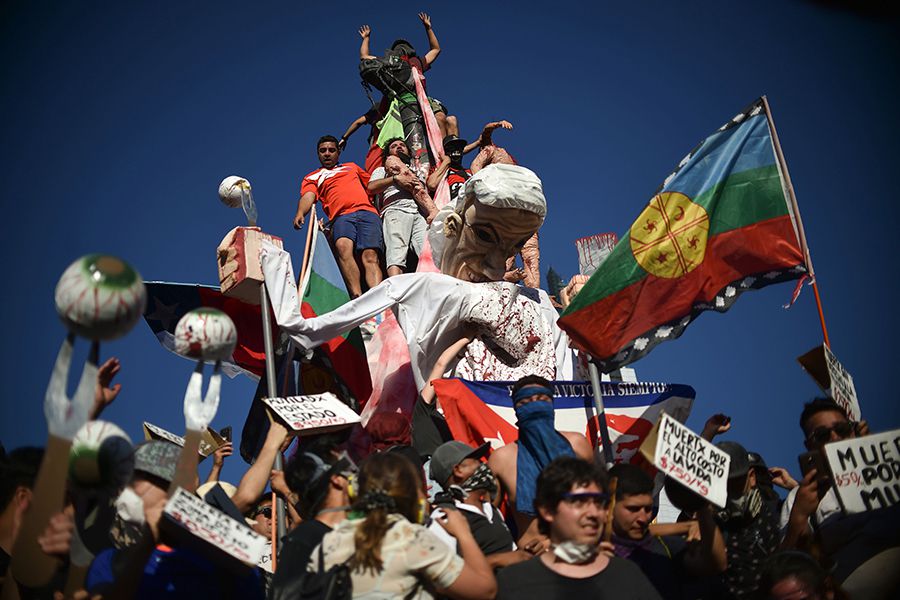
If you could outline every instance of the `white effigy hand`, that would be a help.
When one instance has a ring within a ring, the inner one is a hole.
[[[216,415],[220,399],[221,381],[221,361],[216,361],[210,381],[205,399],[201,397],[203,374],[203,362],[198,362],[197,366],[188,383],[184,400],[184,411],[186,430],[203,432]]]
[[[82,426],[87,422],[94,398],[94,390],[97,383],[99,344],[93,341],[89,356],[86,362],[75,394],[71,401],[66,395],[66,386],[73,354],[74,334],[69,334],[63,342],[57,357],[45,396],[44,411],[47,420],[49,434],[65,440],[71,441]]]

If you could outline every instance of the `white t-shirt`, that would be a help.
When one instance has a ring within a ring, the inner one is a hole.
[[[380,200],[377,204],[382,215],[389,209],[416,213],[420,211],[413,197],[412,193],[401,187],[390,185],[381,192],[380,196]],[[386,170],[382,167],[378,167],[372,174],[371,181],[382,179],[386,178]]]
[[[820,501],[811,519],[816,526],[820,525],[828,518],[836,514],[842,514],[841,508],[833,487],[828,489]],[[799,486],[791,489],[783,504],[779,521],[779,525],[783,534],[787,531],[791,510],[795,502]]]

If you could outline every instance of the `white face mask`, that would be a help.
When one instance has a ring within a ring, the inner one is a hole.
[[[125,521],[129,523],[142,524],[145,522],[144,507],[143,499],[130,487],[126,487],[117,498],[115,503],[117,514]]]
[[[554,546],[552,550],[555,556],[564,562],[571,564],[584,564],[593,560],[599,552],[599,548],[598,544],[585,544],[572,541],[566,541]]]

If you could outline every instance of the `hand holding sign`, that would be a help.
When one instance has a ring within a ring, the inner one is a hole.
[[[729,473],[730,459],[729,455],[663,412],[658,423],[658,434],[654,456],[654,464],[667,476],[674,479],[706,500],[722,508],[725,506],[727,495],[727,481]]]
[[[360,416],[331,392],[326,392],[322,394],[288,397],[284,398],[263,398],[263,402],[291,429],[298,432],[320,431],[345,427],[360,422]]]

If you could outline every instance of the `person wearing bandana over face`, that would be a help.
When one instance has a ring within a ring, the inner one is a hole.
[[[661,597],[639,568],[632,562],[600,551],[600,542],[607,516],[609,500],[606,474],[596,465],[574,457],[561,457],[551,462],[540,474],[537,480],[534,501],[540,532],[549,537],[550,549],[529,560],[500,570],[498,574],[498,600],[544,600],[590,598],[594,600],[614,599],[655,600]]]
[[[486,456],[491,446],[486,443],[475,449],[463,442],[453,440],[439,446],[432,456],[430,464],[431,478],[446,490],[437,495],[434,503],[437,509],[432,515],[433,521],[430,529],[455,550],[457,541],[445,531],[435,520],[442,507],[450,506],[459,510],[469,524],[472,534],[491,566],[495,569],[526,560],[532,556],[528,552],[517,550],[512,536],[504,522],[503,515],[490,503],[499,490],[492,471],[481,459]]]
[[[143,536],[152,535],[155,546],[147,561],[136,597],[140,599],[220,597],[230,594],[243,598],[263,598],[262,585],[258,569],[239,575],[231,573],[215,565],[202,556],[184,548],[167,546],[160,538],[159,522],[163,508],[168,498],[167,490],[176,473],[176,467],[181,448],[167,441],[155,440],[136,445],[133,479],[116,500],[116,512],[111,531],[114,547],[97,554],[89,569],[84,585],[92,598],[96,593],[105,596],[113,592],[117,579],[135,553],[143,552],[140,547],[147,541]]]
[[[552,400],[554,392],[549,381],[534,374],[518,379],[512,390],[513,405],[516,413],[519,438],[517,442],[500,448],[492,453],[488,465],[500,482],[502,490],[507,496],[517,531],[519,547],[533,553],[540,551],[546,544],[546,538],[538,532],[533,503],[535,496],[535,482],[541,470],[555,458],[562,456],[576,456],[589,462],[593,461],[593,449],[584,435],[576,432],[560,432],[555,429],[553,404]]]
[[[728,568],[722,577],[727,590],[721,597],[741,599],[755,597],[764,560],[777,550],[781,539],[777,518],[772,509],[764,500],[757,483],[755,474],[751,469],[749,452],[737,442],[726,441],[715,444],[719,449],[725,451],[730,457],[730,463],[727,490],[728,494],[725,508],[716,513],[715,519],[725,539]]]

